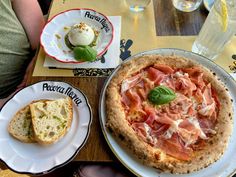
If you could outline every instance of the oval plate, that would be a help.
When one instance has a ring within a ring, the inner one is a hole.
[[[46,53],[48,55],[56,60],[60,62],[67,63],[81,63],[81,61],[75,60],[74,56],[73,51],[66,46],[65,41],[65,36],[69,31],[71,26],[78,23],[83,22],[100,32],[97,41],[97,45],[93,48],[97,51],[98,55],[97,56],[104,54],[110,45],[113,39],[113,35],[114,31],[113,26],[106,16],[94,10],[90,9],[80,8],[82,9],[71,9],[60,13],[53,17],[46,25],[43,30],[41,34],[40,41],[41,45]]]
[[[101,127],[106,140],[109,146],[113,152],[120,161],[126,167],[133,173],[138,176],[159,177],[195,177],[210,177],[220,177],[218,176],[224,177],[233,175],[236,168],[236,131],[236,124],[234,124],[233,129],[233,134],[230,139],[229,146],[223,156],[216,162],[204,169],[188,174],[179,175],[167,173],[163,173],[154,168],[143,165],[130,151],[122,147],[113,135],[107,130],[105,125],[106,121],[105,96],[106,89],[109,83],[120,67],[119,65],[107,80],[102,91],[100,99],[99,111],[100,121]],[[156,50],[148,51],[132,56],[125,61],[131,60],[133,58],[138,57],[144,55],[158,54],[163,55],[173,55],[182,56],[195,61],[201,64],[216,73],[219,78],[224,82],[226,86],[229,90],[230,95],[235,103],[236,99],[236,83],[232,77],[224,70],[216,64],[210,60],[194,53],[182,50],[176,49],[158,49]],[[236,104],[234,104],[232,109],[236,110]],[[236,114],[233,115],[234,121],[236,121]]]
[[[0,152],[0,159],[12,170],[19,173],[26,173],[36,175],[48,173],[66,164],[72,160],[83,146],[87,140],[92,119],[92,114],[90,106],[86,97],[81,91],[64,82],[42,81],[27,87],[17,92],[2,108],[0,114],[0,141],[1,145]],[[25,106],[35,100],[47,99],[52,100],[66,97],[67,96],[73,97],[73,118],[71,126],[66,135],[54,144],[45,146],[40,145],[36,143],[23,143],[15,139],[9,134],[7,129],[10,121],[17,111]]]

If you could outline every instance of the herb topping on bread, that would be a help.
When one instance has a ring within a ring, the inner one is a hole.
[[[49,101],[38,102],[30,104],[30,108],[32,119],[33,130],[34,130],[35,138],[39,144],[50,144],[54,143],[64,136],[69,128],[70,128],[73,116],[73,114],[72,101],[70,97],[68,97],[64,99],[60,99]]]
[[[10,122],[8,128],[8,132],[15,138],[21,141],[26,143],[30,143],[35,142],[34,137],[32,125],[31,115],[29,105],[26,106],[18,111],[14,116],[12,120]]]

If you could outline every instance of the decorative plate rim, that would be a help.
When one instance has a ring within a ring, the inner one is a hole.
[[[108,22],[111,26],[112,30],[111,34],[112,34],[111,38],[108,44],[107,45],[97,56],[98,57],[102,55],[107,51],[113,40],[114,36],[114,27],[112,23],[108,18],[107,16],[102,13],[99,12],[93,9],[89,8],[71,8],[73,9],[68,9],[59,13],[55,15],[51,18],[49,19],[51,20],[47,21],[44,27],[41,32],[40,37],[40,46],[42,46],[43,50],[49,57],[54,59],[59,62],[64,63],[68,63],[72,64],[75,63],[73,64],[85,63],[82,61],[65,61],[60,59],[53,55],[49,54],[47,50],[46,51],[46,47],[47,46],[43,45],[42,39],[43,41],[42,37],[43,39],[44,30],[47,26],[48,24],[49,26],[50,22],[58,16],[64,13],[72,11],[81,10],[89,10],[97,13],[103,16],[104,16],[104,17]]]
[[[75,156],[76,156],[86,143],[88,139],[90,132],[92,122],[92,118],[93,114],[92,115],[92,110],[87,97],[86,96],[80,89],[76,88],[69,83],[62,81],[44,80],[41,81],[37,82],[29,85],[19,90],[11,96],[9,100],[3,104],[2,108],[0,108],[0,114],[5,105],[11,100],[19,93],[23,90],[27,88],[31,87],[34,85],[41,84],[39,83],[46,82],[55,83],[55,82],[59,83],[66,84],[73,88],[81,93],[85,100],[85,103],[88,108],[89,114],[89,119],[87,128],[87,132],[84,139],[80,145],[80,147],[79,145],[73,154],[72,154],[70,158],[69,158],[64,162],[60,164],[56,165],[51,168],[47,170],[41,171],[43,172],[39,172],[33,173],[35,172],[22,171],[16,170],[8,165],[1,157],[0,160],[3,164],[7,166],[7,168],[15,172],[20,174],[39,175],[44,175],[49,173],[59,168],[64,166],[73,160]]]

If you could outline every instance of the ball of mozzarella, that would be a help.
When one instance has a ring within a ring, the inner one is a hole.
[[[95,35],[93,29],[89,26],[87,24],[80,22],[82,23],[76,24],[73,26],[72,27],[68,34],[68,38],[71,44],[75,46],[82,45],[88,45],[92,43],[94,39]]]

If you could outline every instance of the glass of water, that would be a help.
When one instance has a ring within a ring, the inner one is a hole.
[[[192,51],[213,60],[217,57],[220,52],[222,52],[225,46],[231,39],[236,32],[236,0],[216,0],[213,7],[210,12],[199,34],[192,47]]]
[[[130,10],[135,12],[139,12],[144,10],[148,4],[152,1],[150,0],[126,0],[126,2],[128,5]]]
[[[202,2],[202,0],[172,0],[172,2],[175,8],[181,11],[187,12],[191,12],[195,10],[199,7]]]

